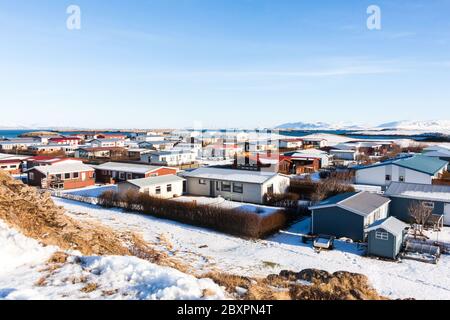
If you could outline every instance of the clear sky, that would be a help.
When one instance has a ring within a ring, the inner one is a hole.
[[[0,126],[23,124],[29,125],[134,128],[160,128],[190,127],[200,122],[204,127],[263,127],[298,121],[351,122],[375,124],[397,120],[421,120],[450,118],[450,0],[222,0],[0,0]],[[67,8],[71,3],[81,7],[81,30],[70,31],[66,28]],[[367,7],[375,3],[381,8],[382,30],[367,30]]]

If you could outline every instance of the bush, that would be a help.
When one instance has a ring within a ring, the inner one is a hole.
[[[99,197],[99,205],[109,208],[112,207],[119,207],[128,211],[132,210],[160,218],[174,220],[179,222],[197,226],[209,228],[229,234],[254,238],[261,238],[277,231],[285,226],[287,221],[287,216],[285,212],[281,210],[269,215],[261,215],[255,212],[245,212],[233,209],[226,209],[214,206],[205,205],[201,205],[153,197],[149,195],[132,191],[126,193],[120,196],[117,192],[111,191],[107,191]]]
[[[298,194],[301,199],[307,198],[311,200],[316,202],[338,194],[350,192],[354,192],[355,190],[352,185],[346,184],[341,182],[342,177],[337,178],[329,178],[329,179],[316,182],[311,181],[295,180],[292,179],[289,188],[289,192]]]

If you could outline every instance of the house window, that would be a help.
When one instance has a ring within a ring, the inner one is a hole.
[[[57,180],[61,180],[62,179],[62,175],[60,174],[56,174],[55,176]]]
[[[69,173],[65,173],[64,178],[66,179],[64,180],[69,180],[71,178],[71,174]]]
[[[127,180],[133,179],[133,174],[131,173],[127,173]]]
[[[206,185],[206,180],[204,179],[199,179],[199,184],[204,185]]]
[[[30,180],[34,180],[34,172],[29,172],[29,178]]]
[[[434,202],[424,201],[426,202],[422,202],[422,203],[425,208],[434,209]]]
[[[77,172],[73,173],[73,177],[74,179],[78,179],[79,178],[79,174],[80,173]]]
[[[399,176],[399,182],[404,182],[405,180],[404,176]]]
[[[236,193],[243,193],[243,184],[241,183],[233,183],[233,192]]]
[[[231,183],[229,182],[222,182],[221,185],[221,190],[225,192],[231,192]]]
[[[376,239],[380,240],[384,240],[384,241],[388,240],[389,236],[387,232],[377,231],[376,230],[375,237]]]
[[[269,194],[274,194],[274,188],[273,184],[269,186],[268,185],[267,192]]]
[[[391,175],[386,175],[385,178],[386,181],[391,181]]]
[[[172,192],[172,186],[173,185],[169,184],[167,186],[167,192]]]
[[[155,192],[157,195],[161,194],[161,187],[159,186],[157,186],[155,190]]]

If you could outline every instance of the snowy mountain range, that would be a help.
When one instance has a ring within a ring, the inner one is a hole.
[[[397,121],[381,124],[375,127],[371,126],[348,123],[332,123],[318,122],[310,123],[304,122],[288,123],[277,126],[276,129],[310,130],[358,130],[387,131],[385,130],[394,131],[414,131],[424,133],[436,132],[437,133],[446,133],[450,132],[450,120],[427,120],[425,121]]]

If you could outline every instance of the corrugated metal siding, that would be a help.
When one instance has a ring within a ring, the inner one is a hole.
[[[339,238],[344,237],[350,238],[356,241],[364,241],[364,217],[359,215],[337,207],[332,207],[313,210],[313,233],[318,234],[322,234],[335,236]]]

